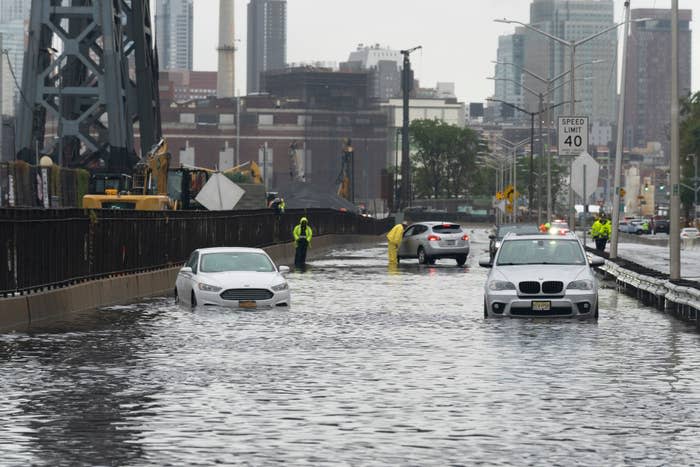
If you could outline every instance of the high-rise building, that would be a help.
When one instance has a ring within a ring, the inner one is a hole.
[[[633,19],[651,17],[650,21],[632,23],[628,52],[625,115],[625,143],[627,147],[645,147],[650,142],[659,142],[668,158],[670,142],[669,138],[671,95],[670,77],[671,73],[671,9],[634,9],[631,13]],[[691,90],[691,35],[690,24],[692,17],[692,10],[679,10],[679,98],[687,96]]]
[[[260,92],[261,72],[279,70],[285,68],[287,61],[287,16],[286,12],[287,4],[286,0],[251,0],[248,6],[248,18],[247,22],[248,32],[247,57],[247,90],[249,94]]]
[[[500,36],[497,54],[497,63],[495,67],[495,99],[510,103],[522,108],[524,103],[523,75],[522,69],[525,65],[525,35],[522,28],[517,28],[514,34]],[[500,120],[508,121],[525,119],[526,115],[520,112],[514,112],[513,108],[498,102],[493,106],[500,109]]]
[[[31,7],[31,0],[0,0],[0,23],[7,23],[16,20],[28,21]]]
[[[617,43],[617,31],[613,30],[590,41],[576,49],[575,65],[586,64],[576,69],[576,115],[588,115],[591,121],[606,125],[614,123],[616,119],[617,71],[616,63]],[[532,0],[530,16],[530,24],[535,27],[567,41],[581,40],[614,25],[614,0]],[[540,73],[545,78],[551,78],[571,69],[570,49],[528,30],[526,36],[525,66]],[[549,102],[555,104],[570,100],[570,85],[566,85],[551,94]],[[545,87],[542,83],[528,76],[524,76],[526,85],[536,90],[544,91]],[[531,109],[538,109],[538,97],[526,95],[526,105]],[[570,113],[569,106],[564,105],[554,110],[557,115]],[[555,87],[569,79],[568,75],[553,85]]]
[[[378,44],[371,46],[365,46],[360,44],[356,51],[352,51],[347,62],[340,66],[350,69],[369,71],[370,75],[370,97],[384,101],[400,96],[402,92],[401,77],[402,56],[399,51],[382,47]]]
[[[7,55],[4,54],[0,55],[2,62],[2,73],[0,81],[2,96],[2,114],[7,115],[14,115],[21,96],[19,88],[21,84],[26,42],[26,28],[27,20],[23,19],[16,19],[6,22],[0,23],[0,37],[2,37],[2,49],[7,50]]]
[[[156,26],[156,43],[158,48],[159,66],[161,70],[193,70],[193,0],[156,0],[155,20]]]

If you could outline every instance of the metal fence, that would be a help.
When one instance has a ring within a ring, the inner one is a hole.
[[[0,295],[70,284],[111,275],[144,271],[168,267],[184,262],[193,250],[206,247],[223,246],[261,247],[292,241],[292,230],[302,216],[307,216],[315,235],[340,234],[378,235],[390,229],[392,219],[378,220],[332,210],[291,210],[279,217],[269,210],[236,212],[200,212],[194,211],[152,212],[66,209],[62,210],[34,210],[0,209]]]

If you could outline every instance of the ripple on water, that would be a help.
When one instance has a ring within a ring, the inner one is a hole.
[[[0,336],[3,377],[0,381],[0,449],[7,464],[233,464],[363,464],[606,465],[679,465],[696,463],[700,453],[697,435],[700,430],[700,364],[694,354],[699,338],[685,327],[610,290],[602,290],[600,323],[482,320],[482,287],[486,272],[475,267],[459,268],[447,261],[425,268],[407,260],[396,270],[386,268],[383,248],[341,250],[321,261],[312,262],[308,271],[289,275],[294,298],[292,309],[239,312],[222,309],[187,310],[166,298],[106,309],[26,334]]]

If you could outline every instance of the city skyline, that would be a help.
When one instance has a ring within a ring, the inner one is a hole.
[[[499,35],[513,34],[515,27],[494,22],[494,18],[505,18],[527,22],[530,16],[530,0],[501,0],[480,5],[478,9],[468,6],[463,0],[442,0],[430,2],[431,8],[426,8],[424,0],[384,0],[380,3],[367,0],[358,0],[340,16],[337,2],[318,2],[314,0],[288,0],[287,12],[288,20],[287,56],[290,63],[321,61],[343,62],[359,43],[370,44],[378,43],[397,49],[420,45],[425,47],[413,56],[413,67],[422,86],[435,86],[438,81],[455,82],[457,98],[465,102],[481,102],[493,94],[494,85],[485,78],[493,74],[492,60],[496,59]],[[217,70],[217,29],[211,15],[211,3],[218,5],[218,0],[194,0],[195,70]],[[245,12],[249,0],[236,0],[236,26],[239,51],[236,61],[237,87],[242,94],[246,89],[246,45],[247,29]],[[692,39],[693,59],[692,90],[700,90],[700,30],[695,27],[696,20],[690,27],[696,32]],[[670,8],[670,0],[632,0],[632,8]],[[615,21],[621,21],[623,13],[623,0],[615,0]],[[404,25],[386,21],[399,9]],[[464,51],[459,60],[450,56],[447,51],[459,51],[463,44]],[[693,1],[680,0],[680,8],[693,9]],[[445,15],[446,8],[453,10],[453,14]],[[434,8],[436,3],[445,5],[445,8]]]

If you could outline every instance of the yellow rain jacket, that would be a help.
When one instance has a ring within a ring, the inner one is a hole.
[[[403,239],[404,228],[402,224],[398,224],[391,229],[391,230],[387,235],[388,242],[391,244],[399,245]]]
[[[390,265],[398,265],[398,249],[402,240],[404,232],[404,228],[402,224],[398,224],[387,234],[388,246],[388,257]]]
[[[308,220],[306,217],[302,217],[299,224],[293,229],[293,238],[296,247],[300,238],[305,238],[309,247],[311,246],[311,242],[313,234],[311,228],[308,224]],[[301,223],[305,221],[306,223],[306,229],[305,236],[302,235],[301,228]]]
[[[594,239],[599,238],[602,236],[603,232],[603,225],[600,221],[600,219],[596,219],[596,221],[592,224],[590,233],[592,238]]]

